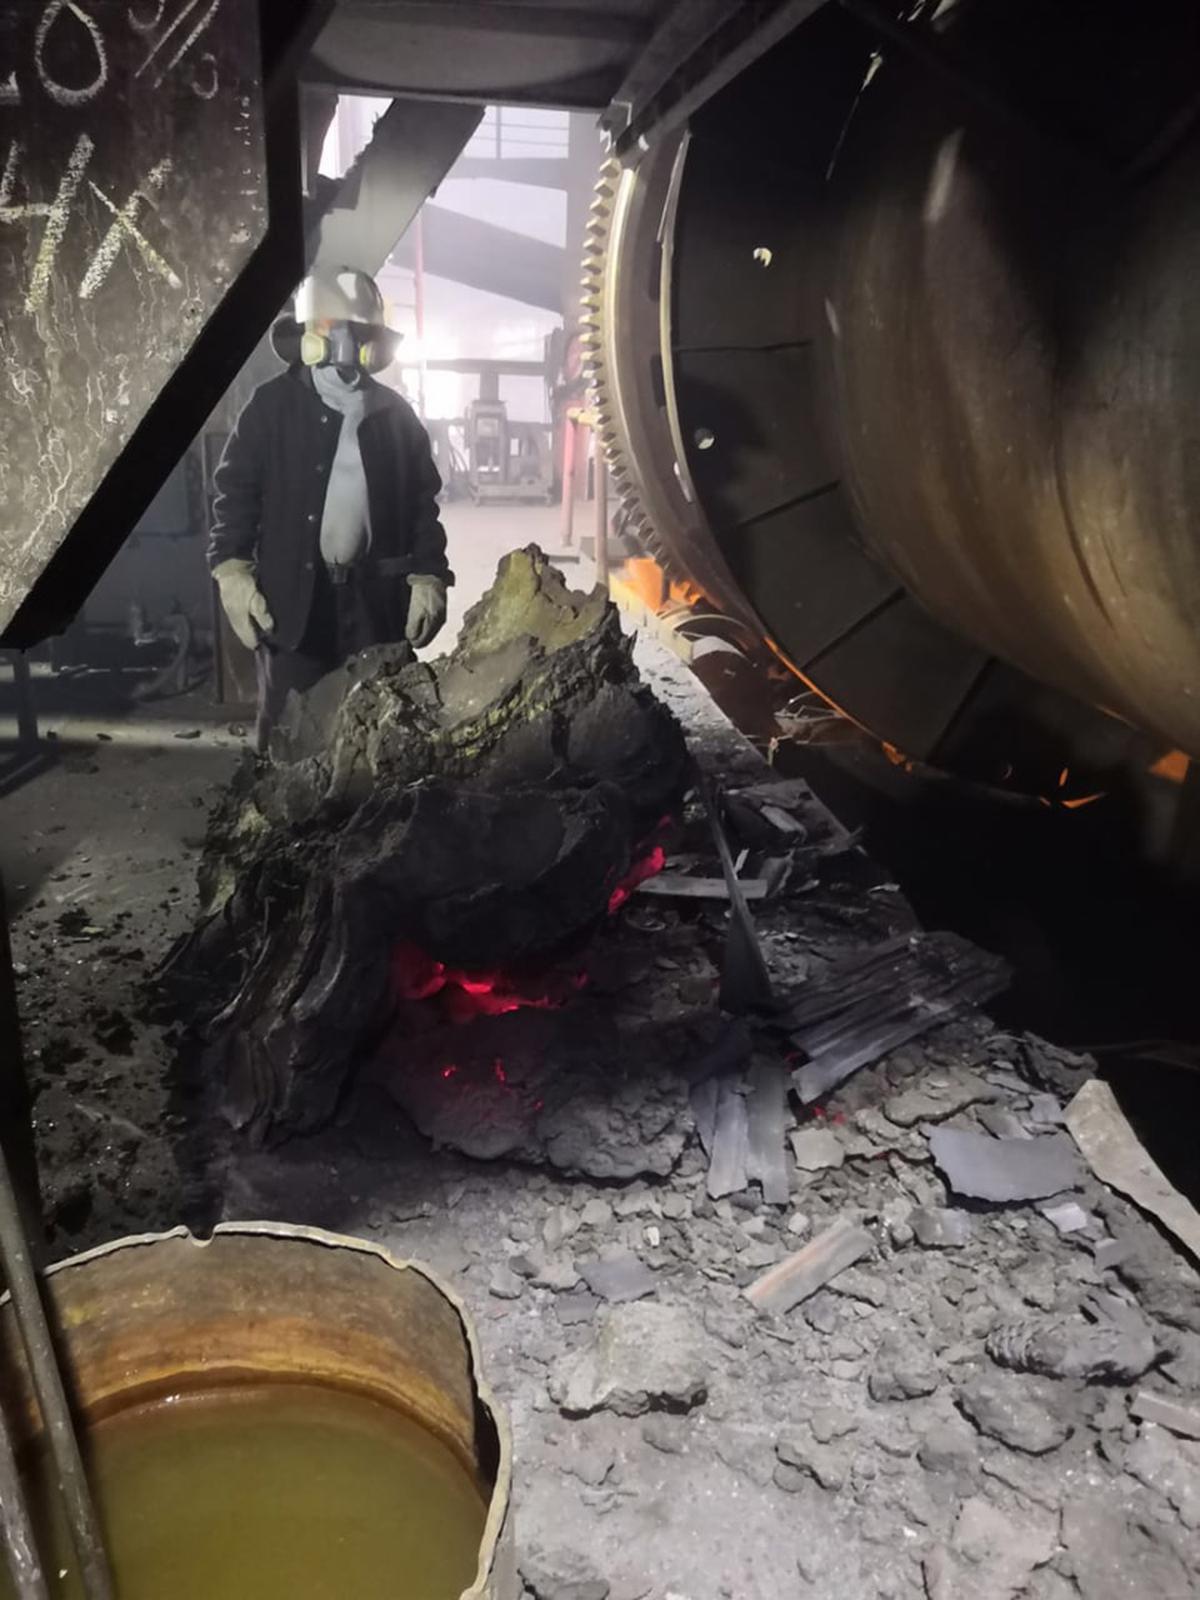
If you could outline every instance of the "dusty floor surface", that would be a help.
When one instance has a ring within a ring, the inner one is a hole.
[[[1130,1413],[1134,1394],[1155,1392],[1200,1415],[1200,1278],[1147,1220],[1077,1166],[1055,1203],[991,1204],[954,1197],[930,1156],[937,1128],[1062,1140],[1061,1108],[1088,1070],[1029,1038],[998,1033],[981,1012],[966,1011],[859,1073],[812,1115],[789,1103],[788,1203],[765,1205],[756,1186],[714,1200],[688,1085],[726,1036],[713,1002],[720,917],[708,910],[636,895],[600,941],[611,975],[584,1002],[644,1069],[618,1074],[610,1104],[587,1102],[587,1139],[550,1144],[534,1158],[479,1160],[431,1144],[406,1120],[378,1069],[329,1132],[270,1153],[234,1152],[219,1174],[224,1214],[318,1224],[365,1236],[432,1265],[456,1283],[477,1316],[492,1380],[513,1418],[522,1578],[535,1600],[761,1600],[794,1595],[945,1600],[1113,1600],[1200,1595],[1200,1443]],[[189,1106],[176,1081],[177,1031],[149,1020],[144,979],[190,918],[195,860],[213,790],[230,775],[242,741],[198,701],[117,725],[62,724],[64,760],[1,803],[0,864],[14,902],[14,945],[55,1253],[178,1222],[203,1186],[185,1138]],[[914,926],[910,911],[886,876],[853,849],[816,863],[809,884],[760,916],[776,981],[799,986],[837,958]],[[638,659],[705,762],[746,784],[767,775],[754,755],[665,650],[643,640]],[[788,1313],[759,1314],[743,1288],[839,1219],[866,1229],[866,1255]],[[459,605],[483,588],[506,531],[495,525],[496,550],[480,548]],[[750,1060],[779,1066],[779,1044],[756,1033]]]

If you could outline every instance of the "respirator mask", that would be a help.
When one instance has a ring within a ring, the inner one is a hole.
[[[383,371],[395,358],[401,336],[387,326],[385,304],[377,285],[369,275],[348,267],[334,272],[316,272],[306,279],[296,294],[294,317],[277,323],[273,338],[276,352],[289,362],[297,358],[308,367],[334,367],[346,379],[365,372],[371,375]]]

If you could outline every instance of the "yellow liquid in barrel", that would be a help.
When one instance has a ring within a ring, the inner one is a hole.
[[[304,1385],[275,1384],[190,1395],[120,1412],[89,1431],[89,1464],[116,1580],[117,1600],[457,1600],[474,1579],[487,1508],[476,1484],[454,1453],[410,1420],[381,1403],[350,1393]],[[56,1526],[43,1549],[55,1600],[79,1600],[83,1593],[64,1531]],[[12,1591],[3,1572],[0,1593],[10,1600]]]

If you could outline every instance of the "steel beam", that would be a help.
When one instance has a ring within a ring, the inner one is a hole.
[[[744,0],[702,40],[692,55],[641,104],[630,108],[625,128],[613,131],[613,148],[618,157],[625,159],[641,147],[676,130],[729,83],[780,42],[824,5],[827,0]]]
[[[647,27],[640,17],[599,5],[585,9],[553,4],[542,5],[525,0],[422,0],[351,0],[342,6],[349,20],[380,17],[397,26],[424,27],[525,37],[533,41],[546,38],[595,41],[635,45],[646,41]]]
[[[741,9],[742,0],[675,0],[630,69],[601,120],[602,126],[613,137],[619,136],[629,124],[664,87],[678,70],[716,31]]]
[[[561,248],[430,203],[423,211],[425,272],[560,314],[564,311],[562,286],[565,251]],[[396,264],[411,269],[415,258],[411,233],[401,239],[392,257]]]
[[[316,267],[350,265],[374,275],[381,269],[427,198],[445,176],[482,120],[483,107],[455,102],[421,101],[397,98],[376,124],[370,141],[343,180],[336,199],[321,219],[312,258]]]

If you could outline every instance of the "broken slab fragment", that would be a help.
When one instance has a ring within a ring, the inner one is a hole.
[[[918,1462],[925,1471],[953,1474],[960,1478],[968,1478],[977,1471],[979,1463],[979,1449],[978,1438],[974,1430],[957,1418],[935,1421],[926,1431],[917,1452]]]
[[[1200,1530],[1200,1445],[1189,1440],[1173,1438],[1166,1430],[1147,1422],[1124,1456],[1124,1469],[1148,1488],[1161,1495],[1174,1507],[1185,1527],[1192,1531]]]
[[[611,1590],[609,1582],[600,1576],[589,1557],[574,1548],[530,1543],[520,1559],[520,1575],[526,1592],[536,1600],[608,1600]]]
[[[848,1453],[826,1444],[818,1443],[803,1429],[789,1428],[776,1441],[776,1456],[785,1471],[776,1471],[775,1484],[789,1492],[797,1492],[806,1477],[826,1490],[837,1491],[843,1487],[849,1475],[850,1461]]]
[[[1039,1205],[1039,1211],[1061,1235],[1068,1235],[1087,1229],[1093,1220],[1090,1214],[1075,1201],[1064,1201]]]
[[[1050,1561],[1058,1546],[1057,1521],[1046,1517],[1015,1520],[978,1495],[964,1501],[948,1547],[938,1545],[925,1559],[924,1568],[928,1600],[1012,1600],[1016,1596],[1038,1592],[1029,1587],[1035,1573]]]
[[[524,1282],[507,1263],[500,1263],[493,1270],[489,1284],[489,1292],[493,1297],[504,1300],[517,1300],[524,1291]]]
[[[613,1304],[620,1304],[635,1301],[655,1292],[656,1280],[654,1273],[634,1255],[628,1254],[613,1259],[578,1263],[578,1272],[590,1291],[601,1299]]]
[[[946,1249],[963,1247],[970,1242],[974,1230],[971,1216],[965,1211],[946,1208],[917,1207],[908,1212],[907,1221],[922,1249]]]
[[[1141,1420],[1155,1424],[1185,1438],[1200,1440],[1200,1404],[1184,1405],[1174,1399],[1141,1389],[1132,1399],[1129,1407],[1131,1415]]]
[[[996,1100],[999,1094],[998,1088],[973,1073],[960,1071],[943,1084],[922,1084],[899,1092],[884,1102],[883,1112],[887,1119],[898,1126],[908,1128],[924,1122],[940,1122],[971,1106]]]
[[[979,1108],[976,1114],[981,1125],[995,1138],[1021,1138],[1025,1139],[1033,1137],[1014,1113],[1006,1107],[991,1105],[984,1105]]]
[[[791,1143],[797,1167],[803,1172],[814,1172],[842,1167],[845,1159],[845,1148],[836,1134],[828,1128],[805,1128],[791,1134]]]
[[[893,1338],[881,1344],[868,1379],[868,1393],[877,1402],[910,1400],[934,1394],[941,1384],[941,1373],[923,1344],[918,1342],[908,1342]]]
[[[801,1303],[829,1283],[840,1273],[874,1251],[874,1238],[865,1228],[841,1218],[801,1250],[789,1256],[747,1287],[743,1293],[760,1312],[783,1313]]]
[[[1077,1187],[1082,1176],[1072,1142],[1063,1135],[1048,1135],[1034,1139],[995,1139],[987,1135],[960,1129],[936,1128],[929,1134],[929,1147],[935,1163],[956,1195],[1000,1203],[1010,1203],[1047,1198]]]
[[[1109,1085],[1098,1079],[1091,1079],[1080,1089],[1067,1108],[1066,1121],[1072,1137],[1096,1177],[1160,1220],[1196,1257],[1200,1257],[1200,1213],[1170,1182],[1145,1150],[1124,1115]]]
[[[959,1408],[980,1432],[1014,1449],[1030,1455],[1045,1455],[1065,1443],[1073,1431],[1071,1425],[1050,1408],[1047,1393],[1025,1382],[980,1377],[961,1388],[956,1397]]]
[[[613,1307],[601,1318],[595,1341],[566,1360],[550,1382],[550,1398],[568,1415],[582,1416],[604,1409],[623,1416],[637,1416],[656,1409],[685,1410],[703,1401],[707,1392],[708,1373],[703,1342],[692,1319],[680,1308],[649,1301]]]

